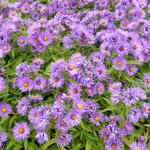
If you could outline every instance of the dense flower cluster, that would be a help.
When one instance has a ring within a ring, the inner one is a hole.
[[[73,138],[71,130],[86,121],[90,125],[95,127],[100,139],[103,139],[107,150],[121,150],[124,144],[128,145],[130,150],[147,150],[145,137],[141,135],[135,140],[128,143],[126,141],[136,129],[134,125],[140,124],[141,120],[148,120],[150,112],[149,93],[146,92],[150,87],[150,70],[142,71],[143,66],[149,66],[150,58],[150,19],[148,19],[150,12],[150,3],[146,0],[122,0],[118,1],[110,0],[53,0],[46,4],[41,3],[38,1],[24,0],[20,0],[13,3],[7,2],[3,7],[3,0],[0,4],[0,68],[0,93],[10,92],[12,90],[16,91],[18,96],[16,101],[12,102],[3,100],[0,103],[0,117],[5,118],[17,114],[22,119],[16,119],[11,132],[15,140],[23,140],[28,138],[33,131],[36,133],[34,137],[39,144],[42,144],[50,139],[49,128],[54,128],[56,133],[55,142],[60,146],[66,146],[70,144]],[[9,55],[14,58],[15,48],[20,52],[34,55],[28,62],[25,58],[21,58],[16,65],[16,69],[11,81],[7,81],[7,66],[2,65],[7,61]],[[45,66],[51,62],[45,58],[49,56],[40,57],[45,53],[50,51],[50,46],[54,46],[62,52],[72,51],[66,60],[64,56],[50,64],[47,71]],[[0,132],[0,148],[7,140],[7,136],[6,132]],[[114,108],[123,112],[115,111],[110,111]],[[52,96],[52,101],[47,98]],[[57,47],[58,45],[62,48]]]

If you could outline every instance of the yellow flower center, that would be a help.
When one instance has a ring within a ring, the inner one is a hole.
[[[121,66],[123,64],[121,63],[123,62],[119,61],[117,62],[118,66]]]
[[[4,46],[3,49],[6,50],[9,48],[6,46]]]
[[[77,92],[77,90],[75,89],[73,89],[73,93],[76,94]]]
[[[97,91],[100,91],[101,89],[101,87],[99,85],[97,88]]]
[[[89,37],[89,40],[92,41],[92,37]]]
[[[16,14],[13,12],[12,15],[13,16]]]
[[[141,150],[139,149],[141,148],[138,147],[134,148],[134,150]]]
[[[62,136],[61,139],[63,142],[66,138],[66,136]]]
[[[150,83],[150,79],[147,79],[147,83]]]
[[[57,82],[58,82],[59,79],[58,78],[54,78],[54,81]]]
[[[2,107],[1,110],[1,112],[5,113],[7,110],[7,108],[6,107]]]
[[[97,121],[101,120],[100,119],[100,118],[101,117],[97,116],[93,118]]]
[[[57,97],[59,100],[61,97],[60,93]]]
[[[92,93],[92,91],[93,90],[89,89],[89,93]]]
[[[146,108],[143,109],[145,110],[143,111],[148,112],[148,109]]]
[[[41,81],[37,81],[36,84],[39,85],[41,84]]]
[[[105,1],[102,1],[103,6],[105,3]]]
[[[78,59],[78,57],[76,57],[73,59],[77,61]]]
[[[107,137],[109,136],[105,135],[102,137],[106,140],[109,138]]]
[[[29,83],[28,82],[24,82],[23,86],[24,84],[24,87],[28,87],[29,85]]]
[[[16,80],[13,80],[13,84],[16,84]]]
[[[114,116],[109,117],[112,121],[114,118]]]
[[[82,105],[81,104],[77,104],[77,108],[80,109],[82,108]]]
[[[116,144],[112,144],[111,147],[112,149],[116,149],[117,147],[117,145]]]
[[[39,45],[39,48],[43,48],[43,46],[41,45]]]
[[[44,36],[43,40],[46,41],[48,40],[48,37],[46,36]]]
[[[23,128],[19,128],[19,133],[21,133],[21,135],[24,131],[24,129]]]
[[[36,37],[34,40],[37,44],[38,40]]]
[[[127,26],[127,23],[123,23],[124,26]]]
[[[64,100],[61,100],[62,105],[64,102]]]
[[[130,67],[129,70],[130,71],[132,72],[133,71],[133,67]]]
[[[26,11],[27,9],[25,6],[24,10]]]
[[[70,69],[68,70],[70,70],[74,69],[73,68],[72,64],[71,66],[70,64],[68,68]]]
[[[72,115],[71,118],[72,120],[76,119],[76,115]]]
[[[22,39],[19,41],[22,43],[24,43],[24,40]]]
[[[34,117],[37,118],[38,118],[38,113],[35,113]]]
[[[70,22],[68,19],[67,21],[68,25]]]

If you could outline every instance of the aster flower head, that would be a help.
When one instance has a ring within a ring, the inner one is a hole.
[[[59,120],[57,121],[55,126],[57,130],[64,132],[63,133],[67,131],[68,130],[67,121],[64,119]]]
[[[145,102],[142,106],[142,117],[144,118],[148,118],[150,113],[150,104]]]
[[[6,83],[3,77],[0,77],[0,92],[6,88]]]
[[[72,47],[72,42],[73,42],[70,36],[65,36],[64,38],[63,36],[62,42],[63,40],[64,47],[67,49],[71,49]]]
[[[52,42],[52,37],[49,31],[44,31],[46,32],[41,32],[38,38],[41,43],[46,46],[47,45],[51,44]]]
[[[71,141],[72,139],[72,135],[71,134],[63,133],[61,134],[60,134],[56,140],[56,143],[60,145],[60,146],[64,146],[68,145]]]
[[[112,83],[109,87],[109,91],[112,92],[117,92],[121,90],[122,84],[121,82],[116,82]]]
[[[108,150],[122,150],[121,145],[121,143],[117,141],[113,140],[109,143],[106,143],[105,148]]]
[[[35,78],[37,79],[34,80],[34,89],[36,90],[40,90],[44,88],[45,81],[44,78],[43,78],[39,76]]]
[[[105,57],[103,53],[99,52],[95,52],[91,54],[90,57],[93,61],[93,62],[98,63],[102,63],[103,62]]]
[[[33,60],[32,63],[38,65],[39,68],[40,66],[40,65],[44,64],[44,60],[41,58],[37,58]]]
[[[37,101],[41,101],[43,99],[41,95],[37,94],[35,95],[30,95],[27,97],[31,100]]]
[[[76,97],[73,101],[74,110],[78,112],[83,114],[84,113],[85,113],[87,108],[86,105],[86,104],[83,99],[76,99]]]
[[[12,109],[10,105],[6,103],[0,103],[0,117],[2,117],[3,118],[8,116],[12,111]]]
[[[136,66],[137,65],[132,64],[134,65],[128,65],[126,69],[127,74],[130,76],[132,76],[137,73],[138,69]]]
[[[92,97],[97,94],[97,91],[94,87],[90,86],[91,87],[87,87],[86,90],[86,91],[89,97],[90,96]]]
[[[117,70],[125,70],[127,63],[126,59],[122,57],[115,57],[117,58],[113,59],[112,64],[113,62],[113,67]]]
[[[145,144],[141,144],[140,142],[135,141],[129,146],[131,147],[127,150],[149,150],[147,149]]]
[[[35,46],[37,51],[41,53],[45,51],[46,47],[43,43],[37,42]]]
[[[40,112],[38,108],[36,107],[32,108],[29,112],[28,116],[28,120],[32,123],[34,123],[38,122],[38,121],[40,117]]]
[[[96,125],[96,126],[100,126],[100,121],[103,121],[104,119],[104,115],[103,114],[98,112],[94,112],[90,117],[90,122]]]
[[[28,43],[28,41],[26,37],[24,36],[19,36],[17,40],[19,46],[21,47],[25,47]]]
[[[12,130],[14,138],[18,140],[25,140],[23,139],[27,138],[30,133],[30,129],[27,123],[25,122],[20,122],[15,124],[17,125],[15,127],[14,125],[13,132]]]
[[[41,144],[48,141],[48,136],[46,132],[42,131],[38,131],[35,137],[36,138],[38,143]]]
[[[7,140],[7,136],[5,132],[0,132],[0,147],[2,147],[4,142],[8,141]]]
[[[8,53],[11,51],[11,45],[8,43],[3,43],[0,47],[1,51],[2,49],[3,54]]]
[[[80,97],[81,93],[81,89],[80,86],[76,85],[78,84],[73,83],[69,85],[68,90],[68,95],[74,98]]]
[[[25,115],[30,104],[28,99],[24,97],[20,99],[22,100],[20,101],[18,101],[18,103],[16,107],[17,109],[18,114],[23,115],[21,116],[25,116]]]
[[[33,88],[33,83],[32,79],[31,79],[27,76],[23,77],[18,80],[18,85],[19,89],[23,92],[31,91]]]
[[[82,117],[81,113],[78,113],[74,110],[70,109],[68,113],[67,112],[65,119],[66,117],[67,123],[67,124],[69,127],[73,127],[78,125],[79,123],[80,125],[80,121]]]
[[[150,88],[150,73],[145,73],[147,74],[144,74],[143,78],[144,84],[146,87]]]
[[[101,83],[96,83],[94,86],[94,88],[97,92],[99,95],[103,94],[103,93],[105,89],[104,85]]]
[[[25,62],[20,64],[16,67],[16,74],[18,77],[22,77],[26,75],[28,73],[28,69],[29,67]]]

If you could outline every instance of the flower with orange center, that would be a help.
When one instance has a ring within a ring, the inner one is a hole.
[[[43,38],[44,41],[47,41],[48,39],[47,35],[46,37],[45,35]]]
[[[78,103],[77,106],[78,109],[81,109],[82,107],[82,105]]]
[[[4,46],[3,49],[6,50],[9,48],[6,46]]]
[[[68,67],[69,70],[72,70],[73,68],[72,64],[71,66],[70,64]]]
[[[6,107],[2,107],[1,110],[1,112],[5,113],[6,111],[7,113],[7,108]]]
[[[22,133],[20,134],[24,133],[24,129],[23,128],[19,128],[19,133]]]
[[[133,67],[130,67],[129,70],[130,71],[132,72],[133,71]]]
[[[118,66],[121,66],[122,64],[121,60],[120,62],[119,60],[117,63]]]
[[[29,85],[29,83],[28,82],[24,82],[23,86],[24,84],[24,87],[28,87]]]
[[[93,118],[97,121],[101,120],[100,119],[100,118],[101,117],[97,116]]]
[[[117,147],[117,145],[116,144],[112,144],[111,147],[112,149],[116,149]]]
[[[76,119],[76,115],[74,113],[71,117],[72,120],[75,120]]]
[[[20,41],[23,45],[24,41],[22,38]]]
[[[54,78],[54,81],[57,82],[60,80],[58,78]]]

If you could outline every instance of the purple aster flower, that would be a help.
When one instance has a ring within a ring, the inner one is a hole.
[[[134,59],[139,62],[143,63],[144,61],[144,54],[141,52],[136,52],[134,55]]]
[[[28,73],[28,69],[29,67],[26,63],[23,63],[19,64],[16,68],[16,74],[18,77],[22,77],[26,75]]]
[[[98,103],[97,103],[93,100],[88,100],[86,101],[87,107],[87,112],[90,113],[96,112],[96,111],[100,109],[100,107]]]
[[[112,103],[116,104],[120,102],[120,92],[112,92],[111,95],[110,99]]]
[[[55,126],[57,130],[64,132],[66,132],[68,128],[67,123],[68,122],[64,119],[59,120],[57,121]]]
[[[45,81],[44,78],[43,78],[39,76],[35,78],[37,79],[34,80],[34,89],[36,90],[40,90],[44,88]]]
[[[139,109],[135,108],[131,108],[129,112],[128,119],[130,122],[138,122],[140,117],[141,117],[141,111]]]
[[[144,74],[143,78],[144,84],[146,87],[150,88],[150,73],[145,73],[147,74]]]
[[[114,14],[116,19],[119,20],[123,19],[125,17],[126,13],[124,9],[116,9]]]
[[[82,117],[81,113],[77,113],[77,112],[71,109],[70,109],[66,116],[67,124],[69,127],[73,127],[78,125],[79,123],[80,125],[80,121]]]
[[[0,92],[6,88],[6,83],[3,77],[0,77]]]
[[[128,65],[126,69],[127,74],[130,76],[133,76],[136,72],[137,74],[138,68],[135,66],[137,65],[132,64],[134,65]]]
[[[27,123],[25,122],[18,122],[20,123],[16,123],[16,125],[13,129],[13,135],[15,139],[19,140],[23,140],[28,137],[28,136],[30,133],[30,129]]]
[[[71,134],[63,133],[62,134],[61,133],[57,139],[56,138],[56,143],[60,145],[60,146],[64,146],[68,145],[71,141],[72,139],[72,135]]]
[[[32,108],[29,112],[28,116],[28,120],[32,123],[34,123],[38,121],[40,116],[39,109],[36,107]]]
[[[65,36],[64,38],[63,36],[62,42],[63,40],[64,47],[67,49],[71,49],[72,47],[72,42],[73,42],[71,38],[71,36]]]
[[[74,110],[78,112],[83,114],[84,112],[85,114],[86,108],[87,110],[86,104],[83,99],[79,99],[77,98],[76,100],[76,97],[73,101],[73,104]]]
[[[0,117],[4,118],[8,116],[12,111],[11,106],[9,104],[5,103],[0,103]]]
[[[39,71],[39,69],[38,71],[39,66],[35,64],[30,64],[32,65],[28,66],[28,71],[31,72],[35,73]]]
[[[79,98],[81,94],[81,90],[80,86],[76,85],[78,84],[72,83],[74,84],[70,84],[68,88],[68,95],[74,98]]]
[[[27,97],[31,100],[37,101],[41,101],[43,99],[41,95],[37,94],[35,95],[30,95]]]
[[[99,66],[98,64],[95,68],[95,76],[99,79],[106,78],[106,76],[108,72],[106,67],[104,66],[106,65],[101,64]]]
[[[109,143],[106,143],[105,148],[108,150],[122,150],[121,145],[121,143],[117,141],[113,140]]]
[[[91,86],[87,88],[86,91],[88,95],[88,96],[92,96],[92,97],[97,94],[97,90],[93,87]]]
[[[85,56],[83,56],[79,53],[75,53],[71,55],[70,58],[71,61],[75,61],[73,62],[76,63],[78,65],[83,64],[83,63],[85,60]]]
[[[0,147],[2,147],[4,142],[8,141],[7,140],[7,136],[5,132],[0,132]]]
[[[37,51],[40,52],[40,53],[45,51],[46,47],[45,45],[39,42],[38,42],[35,47],[36,47]]]
[[[51,109],[51,113],[55,119],[60,118],[64,115],[65,107],[63,104],[57,101],[56,100],[53,104],[52,108]]]
[[[8,43],[3,43],[0,48],[1,49],[2,49],[3,54],[8,53],[11,51],[11,45]]]
[[[115,121],[119,122],[120,120],[120,116],[118,115],[111,115],[108,117],[106,117],[106,121],[111,122],[111,121]]]
[[[40,16],[38,12],[34,11],[31,16],[32,16],[32,19],[37,20],[38,20]]]
[[[22,100],[20,101],[18,101],[18,103],[16,107],[17,109],[18,114],[23,115],[21,116],[25,116],[25,115],[30,104],[28,99],[24,97],[20,99]]]
[[[97,92],[99,95],[103,94],[103,93],[105,89],[104,85],[101,83],[96,83],[94,86],[94,88]]]
[[[134,142],[131,144],[129,149],[127,150],[149,150],[147,149],[145,144],[141,144],[140,142],[135,142],[137,141]]]
[[[19,89],[23,92],[31,91],[33,88],[33,81],[27,76],[24,77],[19,79],[18,81],[18,85]]]
[[[99,21],[100,25],[101,25],[105,27],[108,25],[108,18],[107,17],[103,17],[100,19],[100,23]]]
[[[112,45],[107,41],[105,41],[101,43],[100,47],[100,51],[105,54],[108,55],[111,53],[112,47]]]
[[[64,78],[61,78],[60,75],[57,75],[51,74],[49,79],[49,83],[53,86],[51,87],[57,88],[61,87],[64,83]]]
[[[67,95],[61,92],[58,92],[60,93],[56,93],[58,94],[54,96],[57,101],[63,104],[65,99],[69,98],[67,96]]]
[[[46,132],[42,131],[38,131],[36,136],[34,137],[36,138],[38,143],[41,144],[48,141],[48,136]]]
[[[40,65],[44,64],[44,60],[41,58],[37,58],[35,59],[34,59],[32,63],[38,65],[40,68]]]
[[[24,12],[25,14],[29,13],[30,9],[29,10],[29,5],[30,4],[26,3],[25,4],[21,6],[21,10],[23,14]]]
[[[130,21],[126,19],[122,20],[120,23],[120,27],[124,30],[128,28],[129,26]]]
[[[100,8],[108,6],[108,2],[109,4],[108,0],[99,0],[99,7],[102,7]]]
[[[113,67],[117,70],[125,70],[127,63],[126,59],[122,57],[115,57],[117,58],[113,59],[112,64],[113,62]]]
[[[144,118],[148,118],[150,113],[150,104],[145,102],[142,106],[142,117]]]
[[[112,83],[109,87],[109,91],[112,93],[115,92],[119,92],[121,90],[122,84],[121,82],[116,82]]]
[[[15,88],[17,87],[18,83],[18,79],[19,78],[15,77],[12,82],[12,87]]]
[[[51,44],[52,42],[52,37],[49,31],[44,31],[46,32],[41,32],[38,38],[41,43],[46,46],[47,45]]]
[[[17,40],[19,46],[21,47],[25,47],[28,43],[28,41],[26,37],[24,36],[19,36]]]
[[[96,126],[100,126],[100,121],[103,121],[104,119],[104,115],[103,114],[98,112],[94,112],[90,117],[90,122],[96,125]]]
[[[145,141],[145,137],[144,136],[140,136],[139,141],[140,143],[144,143]]]
[[[142,47],[142,46],[139,40],[132,40],[132,42],[130,46],[131,51],[134,55],[134,53],[139,53],[143,50]]]
[[[98,63],[102,63],[103,62],[105,57],[103,53],[99,52],[95,52],[91,54],[90,57],[93,61],[93,62]]]
[[[132,124],[126,121],[124,124],[124,127],[128,134],[131,134],[134,128],[133,128]]]

